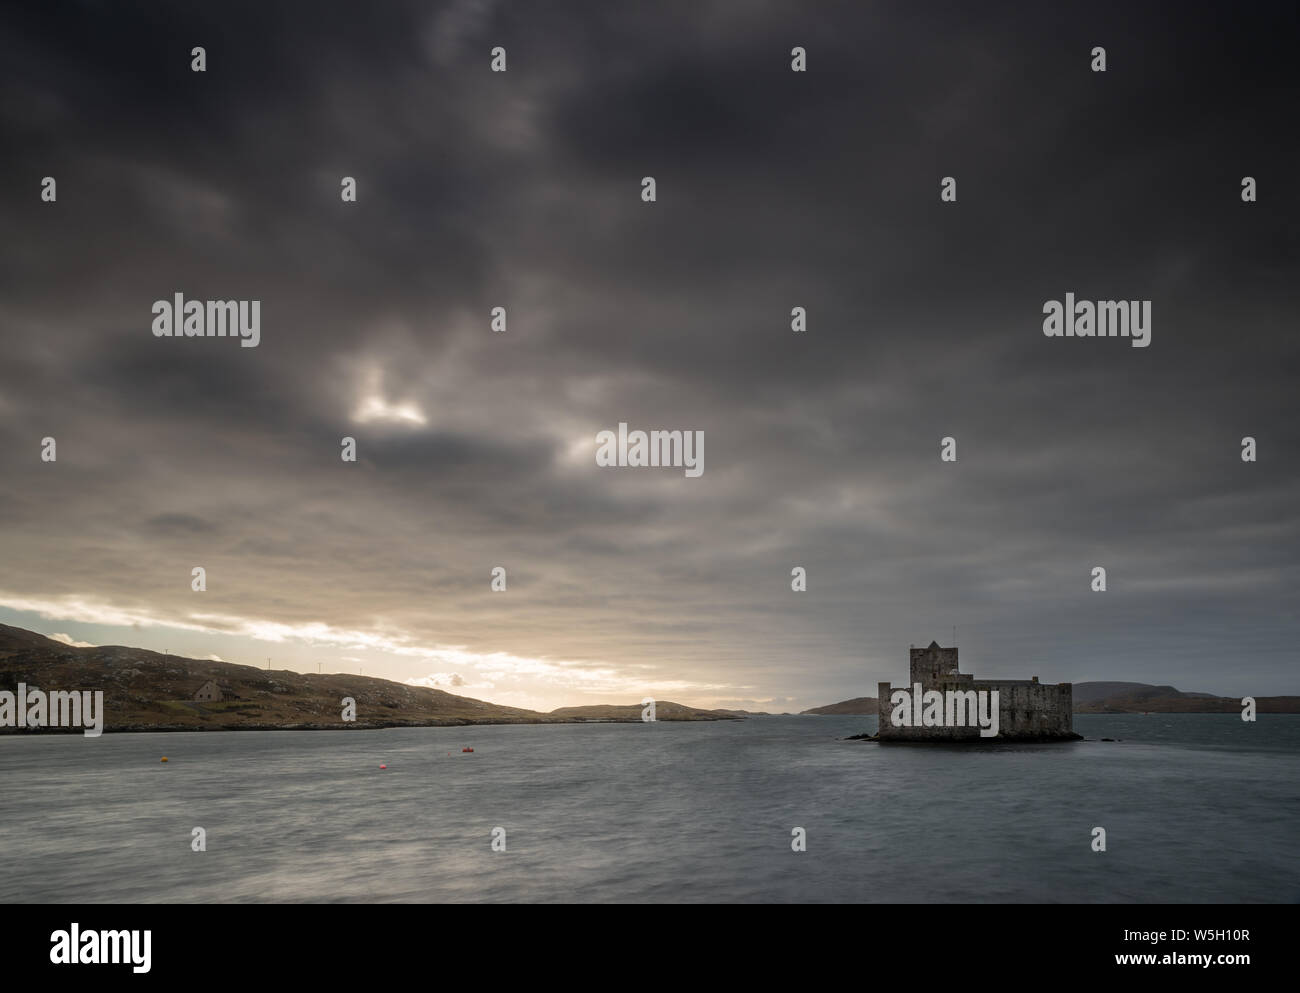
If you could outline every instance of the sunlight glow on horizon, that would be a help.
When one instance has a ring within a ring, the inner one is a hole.
[[[707,708],[715,704],[690,702],[701,694],[719,693],[731,697],[739,687],[636,675],[637,667],[622,668],[608,663],[521,656],[502,651],[475,652],[462,645],[423,644],[409,635],[342,628],[321,622],[291,624],[219,614],[193,612],[172,618],[82,595],[35,598],[0,591],[0,607],[35,615],[58,625],[70,622],[123,629],[122,639],[96,642],[262,667],[264,647],[244,646],[255,651],[212,650],[211,638],[227,638],[280,647],[272,667],[316,675],[318,663],[336,674],[364,670],[365,675],[414,686],[432,687],[495,704],[543,711],[589,703],[634,703],[646,696]],[[172,651],[168,634],[180,634],[189,651]],[[94,645],[59,631],[58,642],[79,646]],[[411,675],[409,670],[418,660],[429,667],[423,675]]]

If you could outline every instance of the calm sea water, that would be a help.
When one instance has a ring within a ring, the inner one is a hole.
[[[759,718],[742,722],[403,729],[371,731],[10,736],[0,738],[0,899],[5,902],[262,901],[832,901],[1300,902],[1296,825],[1300,818],[1300,716],[1264,715],[1253,725],[1234,715],[1076,716],[1079,733],[1123,741],[999,747],[888,746],[837,739],[876,728],[874,717]],[[1107,852],[1090,850],[1093,826],[1107,829]],[[807,830],[807,852],[791,851],[793,827]],[[195,826],[207,831],[207,851],[190,850]],[[491,852],[491,832],[505,828],[507,851]]]

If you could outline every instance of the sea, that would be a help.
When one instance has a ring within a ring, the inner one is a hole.
[[[875,717],[790,716],[716,722],[487,726],[380,730],[22,735],[0,736],[0,902],[479,902],[1300,903],[1300,715],[1262,715],[1252,724],[1234,715],[1076,715],[1083,742],[1015,745],[884,745],[845,738],[875,731]]]

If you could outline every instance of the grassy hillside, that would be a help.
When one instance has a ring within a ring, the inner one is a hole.
[[[74,648],[22,629],[0,624],[0,690],[16,691],[19,682],[31,689],[104,691],[105,730],[196,730],[340,728],[518,723],[567,723],[592,710],[610,711],[607,720],[640,720],[640,707],[564,708],[551,714],[492,704],[430,688],[411,686],[378,678],[347,674],[307,674],[176,656],[120,646]],[[660,702],[658,719],[721,719],[720,715]],[[215,680],[227,698],[219,702],[195,703],[194,694],[208,680]],[[356,722],[342,721],[342,701],[346,696],[356,700]],[[19,730],[0,727],[0,733]]]

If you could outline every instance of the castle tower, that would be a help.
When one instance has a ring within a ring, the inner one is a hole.
[[[959,675],[958,662],[958,650],[955,646],[950,648],[942,648],[935,640],[926,648],[911,648],[910,653],[910,682],[930,686],[942,681],[951,679]]]

